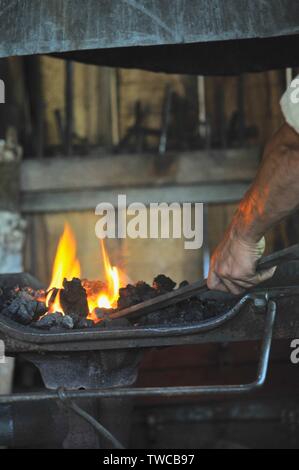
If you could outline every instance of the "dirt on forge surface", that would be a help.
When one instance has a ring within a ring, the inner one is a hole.
[[[86,308],[87,303],[86,289],[82,286],[87,286],[91,282],[77,279],[70,281],[65,280],[64,287],[59,294],[64,300],[66,315],[59,312],[50,314],[45,303],[39,299],[45,298],[45,291],[36,291],[30,288],[18,288],[0,295],[0,307],[1,315],[22,325],[46,331],[68,330],[93,328],[94,329],[114,329],[135,326],[168,326],[197,324],[225,313],[236,304],[236,300],[205,300],[195,297],[170,307],[148,314],[137,319],[127,319],[109,320],[110,314],[173,291],[176,287],[176,283],[164,275],[159,275],[154,279],[152,287],[143,281],[119,290],[118,308],[113,310],[97,309],[93,312],[98,320],[97,324],[87,318],[89,313]],[[185,280],[178,288],[184,287],[189,284]]]

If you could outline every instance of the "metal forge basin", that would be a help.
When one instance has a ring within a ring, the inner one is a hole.
[[[248,393],[261,387],[266,381],[272,338],[294,338],[299,331],[297,299],[299,292],[297,282],[286,286],[273,281],[272,286],[264,286],[236,300],[235,307],[219,316],[192,326],[147,327],[127,328],[116,330],[90,330],[57,333],[53,332],[41,333],[29,327],[23,327],[5,319],[0,319],[0,337],[5,343],[9,355],[34,353],[34,361],[47,362],[47,357],[60,357],[65,355],[72,358],[81,353],[87,357],[99,351],[103,354],[134,350],[138,354],[146,348],[185,345],[212,342],[262,340],[261,357],[256,381],[250,384],[231,386],[198,387],[132,388],[113,387],[107,382],[98,387],[93,384],[84,391],[72,388],[63,391],[63,399],[102,398],[133,398],[147,396],[155,396],[176,397],[221,394],[239,394]],[[61,399],[61,390],[56,389],[44,392],[0,397],[0,404],[24,401],[40,401]],[[222,296],[222,294],[209,293],[208,296]],[[276,315],[278,319],[275,325]]]
[[[266,303],[272,300],[277,301],[278,311],[278,319],[274,334],[274,339],[283,339],[294,338],[299,331],[298,310],[296,299],[299,294],[299,286],[295,283],[285,286],[285,276],[283,283],[277,282],[272,285],[259,288],[241,298],[236,298],[236,303],[233,308],[209,320],[190,325],[186,324],[163,326],[143,326],[114,329],[92,330],[76,330],[69,332],[41,332],[29,326],[23,326],[8,319],[0,316],[0,339],[4,341],[7,353],[11,354],[37,352],[77,352],[159,347],[184,345],[204,343],[258,340],[262,337],[264,326],[264,316],[254,314],[256,307],[261,301],[265,308]],[[41,286],[36,279],[26,274],[0,276],[0,288],[12,288],[17,285],[37,288]],[[225,294],[210,292],[200,298],[222,301],[227,298]]]

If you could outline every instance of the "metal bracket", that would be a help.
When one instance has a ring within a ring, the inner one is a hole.
[[[225,386],[203,386],[178,387],[134,388],[121,388],[78,391],[64,391],[64,398],[74,400],[90,398],[96,399],[111,398],[129,398],[152,397],[174,397],[226,395],[241,395],[253,392],[264,386],[267,376],[275,322],[277,311],[277,304],[272,300],[267,303],[267,308],[264,337],[262,342],[260,363],[259,364],[257,378],[255,382],[249,384]],[[57,391],[48,391],[40,393],[17,394],[9,396],[0,396],[0,404],[4,404],[34,401],[60,400],[61,393],[61,389]]]

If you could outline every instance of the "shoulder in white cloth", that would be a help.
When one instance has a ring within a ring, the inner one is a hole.
[[[294,79],[283,96],[281,100],[281,108],[285,118],[286,122],[299,134],[299,76]]]

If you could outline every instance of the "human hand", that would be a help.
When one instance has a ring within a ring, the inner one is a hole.
[[[245,240],[237,236],[232,227],[231,227],[226,234],[223,240],[216,250],[212,258],[208,282],[208,287],[212,290],[216,290],[226,292],[230,292],[236,295],[240,295],[249,289],[273,277],[276,268],[258,273],[256,269],[258,261],[262,257],[265,250],[266,243],[264,237],[260,242],[256,243]]]

